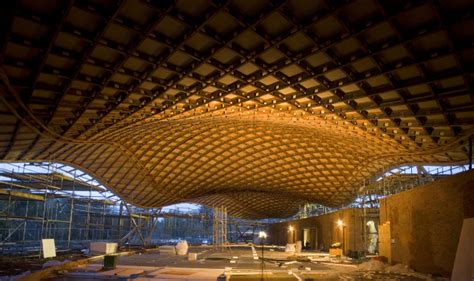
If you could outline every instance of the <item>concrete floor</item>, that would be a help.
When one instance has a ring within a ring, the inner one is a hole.
[[[94,280],[133,280],[142,281],[147,280],[151,281],[164,280],[195,280],[199,281],[232,280],[261,280],[262,266],[261,259],[261,249],[248,246],[232,246],[222,250],[218,250],[208,247],[191,247],[189,253],[197,253],[197,261],[188,261],[187,256],[179,256],[153,251],[146,253],[119,257],[117,269],[102,271],[102,260],[94,263],[79,267],[53,280],[61,280],[83,281]],[[422,279],[393,274],[389,275],[379,274],[381,279],[377,279],[377,273],[370,273],[357,271],[357,266],[353,264],[330,264],[328,255],[319,253],[303,253],[304,259],[292,257],[277,248],[266,247],[264,254],[264,280],[408,280],[424,280]]]

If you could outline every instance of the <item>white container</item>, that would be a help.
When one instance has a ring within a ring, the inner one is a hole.
[[[99,242],[91,242],[90,245],[90,252],[93,254],[112,254],[116,253],[118,248],[118,244],[117,243]]]
[[[188,256],[188,261],[196,261],[197,259],[197,253],[189,253]]]
[[[289,243],[286,245],[285,252],[290,254],[294,254],[296,250],[296,245],[294,244]]]
[[[297,253],[301,253],[302,251],[302,241],[298,241],[296,242],[295,251]]]

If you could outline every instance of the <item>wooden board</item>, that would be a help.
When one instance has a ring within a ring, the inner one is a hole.
[[[452,273],[451,280],[474,280],[474,218],[464,219],[464,220],[459,241]]]
[[[390,222],[386,222],[383,224],[379,225],[379,255],[382,256],[386,257],[389,263],[391,263],[392,259],[391,254],[392,256],[391,245],[391,235]]]
[[[43,257],[45,258],[56,257],[55,239],[42,239],[42,247]]]

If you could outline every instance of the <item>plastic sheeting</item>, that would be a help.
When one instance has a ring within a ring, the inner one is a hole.
[[[182,256],[187,255],[188,250],[189,248],[188,244],[186,240],[183,240],[178,242],[175,248],[176,248],[176,254]]]

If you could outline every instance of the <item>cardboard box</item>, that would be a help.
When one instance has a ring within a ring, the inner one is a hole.
[[[329,250],[329,255],[332,256],[342,256],[342,249],[338,248],[332,248],[330,249]]]

